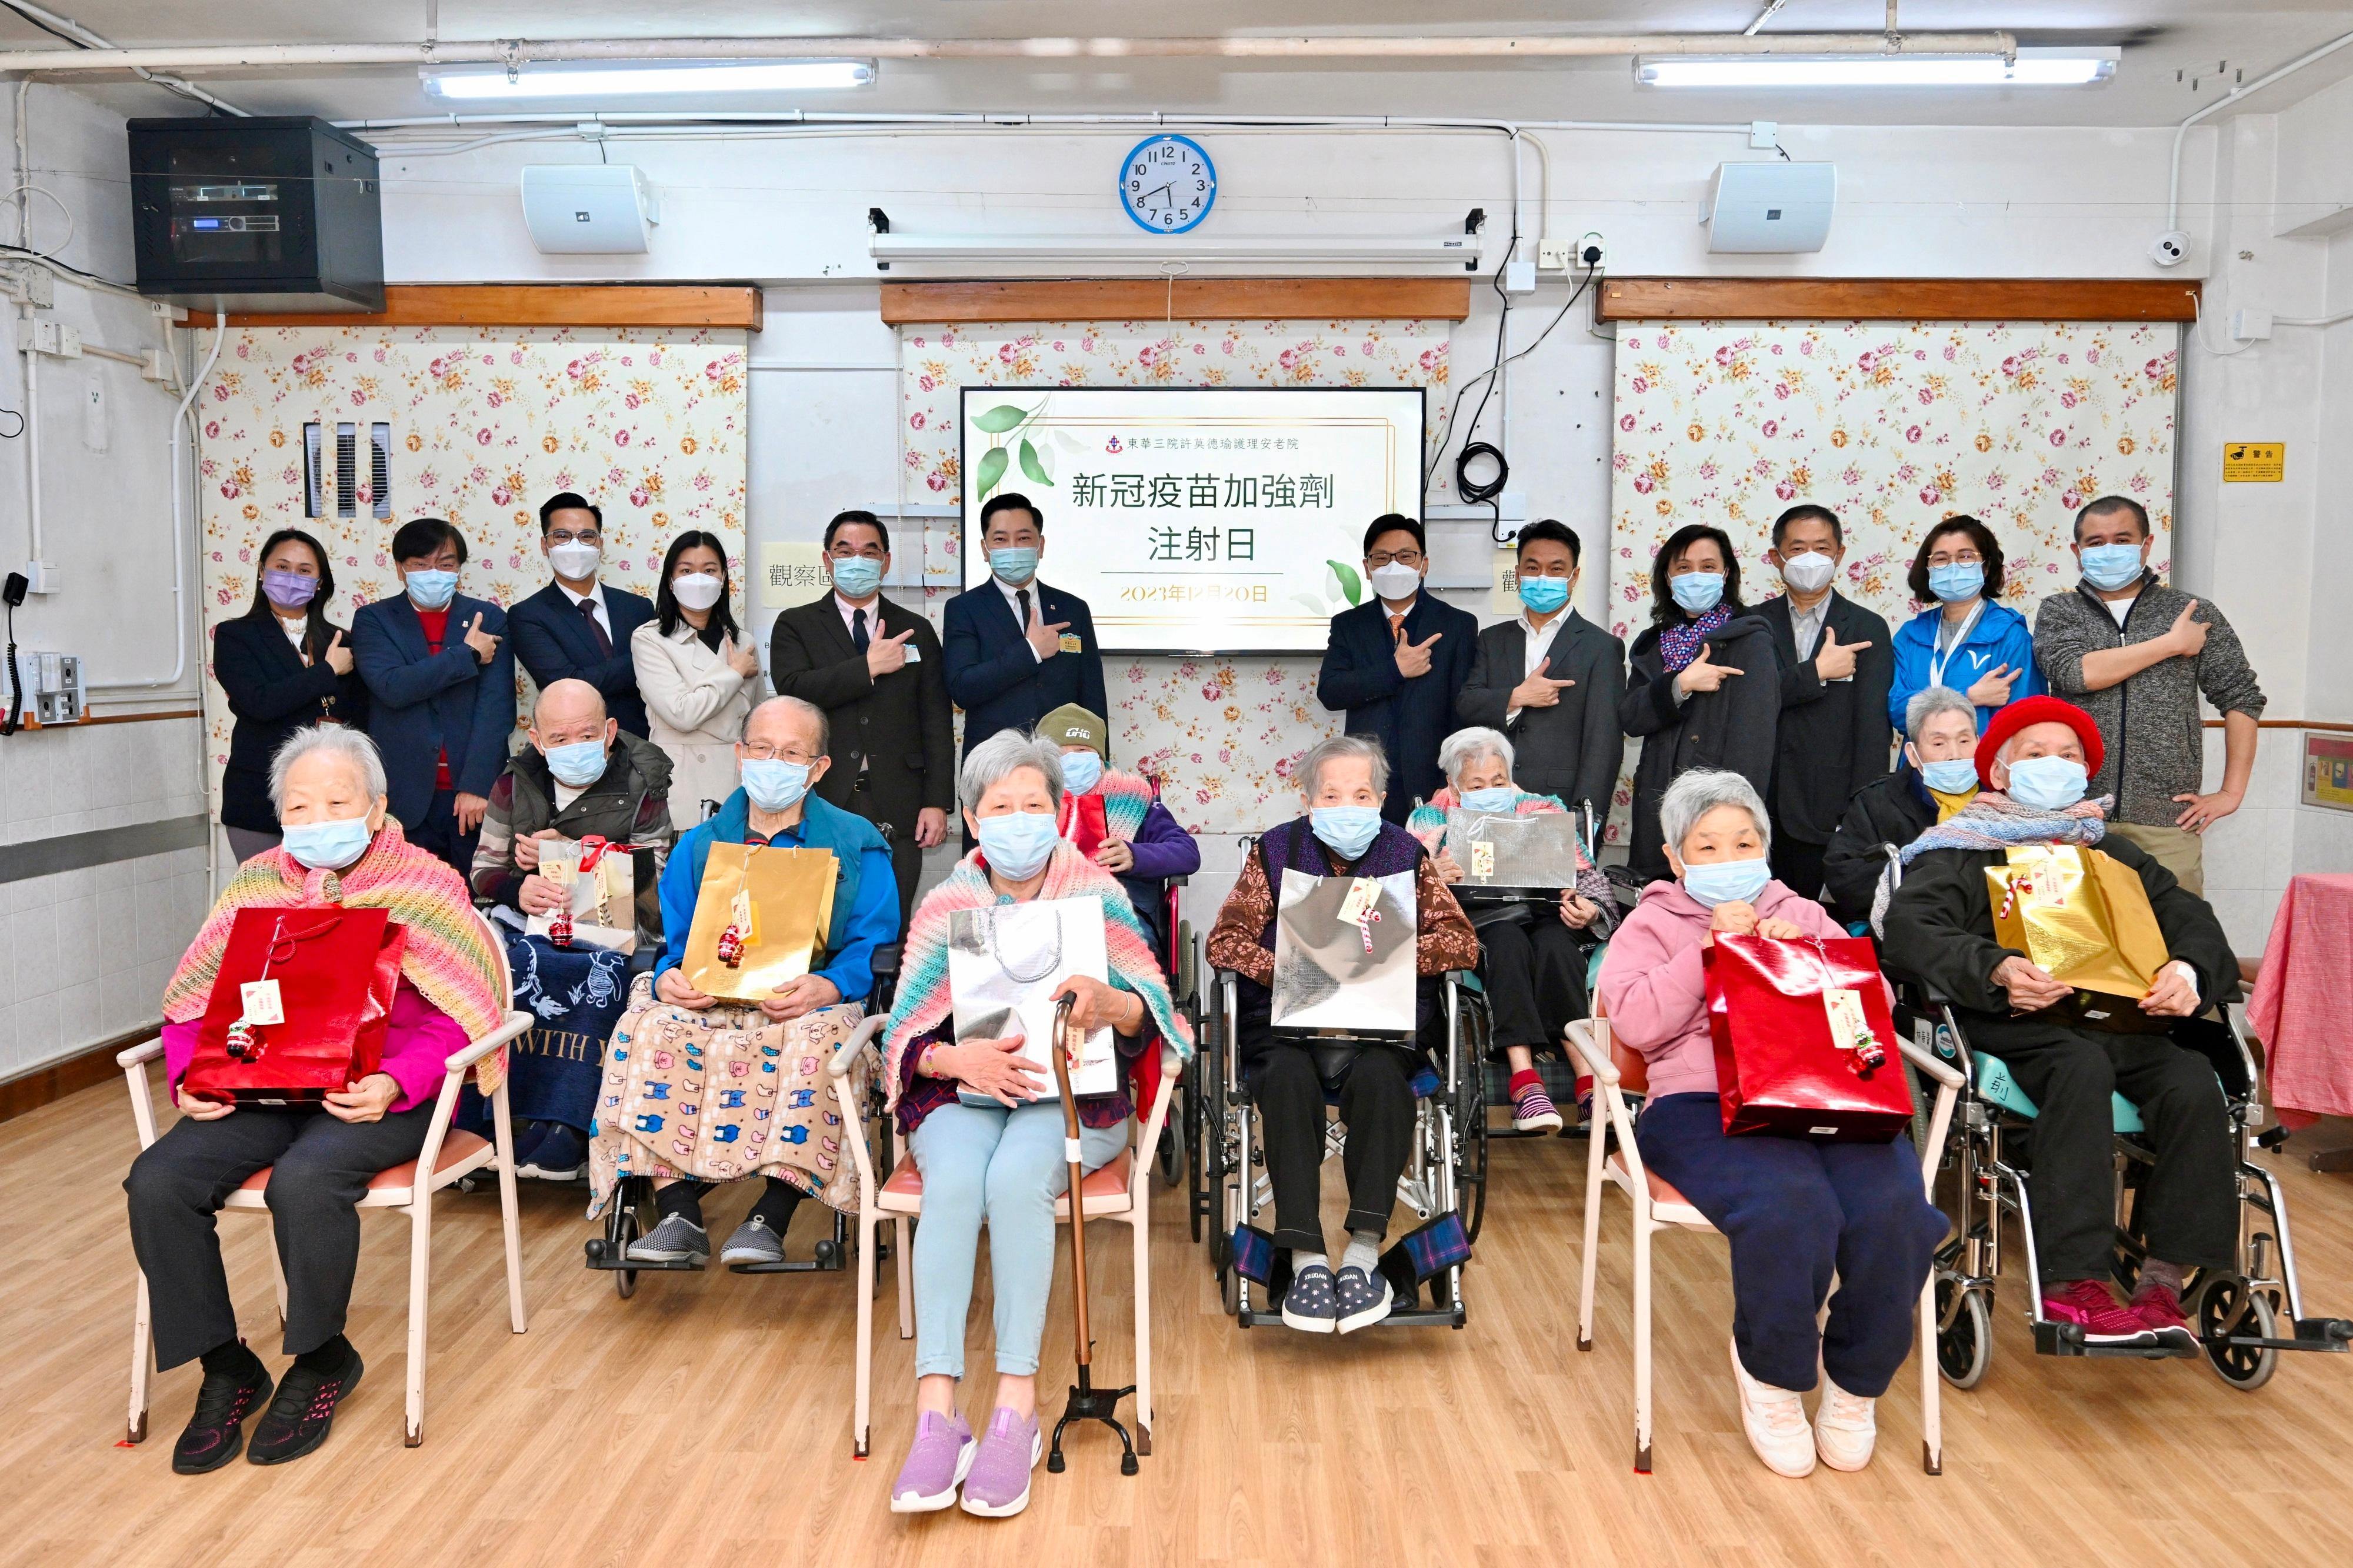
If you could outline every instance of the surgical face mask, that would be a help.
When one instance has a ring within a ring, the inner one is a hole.
[[[1103,770],[1102,758],[1092,750],[1076,752],[1065,752],[1061,758],[1061,773],[1066,793],[1082,795],[1093,789],[1100,781]]]
[[[1559,611],[1567,605],[1569,595],[1569,580],[1563,577],[1541,576],[1523,576],[1519,578],[1518,594],[1525,607],[1530,612],[1547,615]]]
[[[1043,870],[1060,837],[1054,815],[1050,813],[1014,812],[978,819],[976,836],[983,854],[990,868],[1011,880],[1023,881]]]
[[[546,552],[551,564],[560,576],[572,581],[585,580],[594,576],[601,563],[601,549],[598,545],[575,541],[552,545]]]
[[[2115,591],[2137,581],[2145,572],[2140,544],[2116,543],[2084,547],[2081,552],[2081,564],[2084,578],[2099,590]]]
[[[1035,547],[1008,547],[988,549],[987,555],[991,573],[1003,583],[1018,587],[1026,584],[1034,577],[1041,552]]]
[[[741,780],[753,805],[766,812],[786,811],[802,800],[807,789],[809,765],[778,759],[748,759],[741,764]]]
[[[1920,767],[1921,776],[1929,788],[1944,795],[1963,795],[1974,791],[1979,784],[1975,763],[1972,758],[1957,758],[1926,763]]]
[[[1376,806],[1343,805],[1311,808],[1310,816],[1312,830],[1324,844],[1345,860],[1354,861],[1368,848],[1378,832],[1383,821]]]
[[[1978,595],[1984,584],[1984,569],[1981,563],[1961,563],[1931,566],[1928,576],[1931,594],[1945,604],[1965,601]]]
[[[831,560],[832,579],[837,592],[849,600],[860,600],[874,593],[880,587],[882,573],[881,562],[871,558],[860,556],[844,558],[837,557]]]
[[[1713,609],[1721,600],[1725,581],[1724,574],[1715,573],[1694,572],[1672,576],[1670,580],[1670,591],[1676,603],[1689,614],[1699,615]]]
[[[1818,552],[1809,552],[1784,559],[1780,570],[1785,582],[1794,591],[1806,594],[1816,593],[1830,583],[1836,571],[1836,563],[1830,555]]]
[[[353,864],[364,854],[374,836],[364,815],[359,817],[281,826],[283,847],[306,868],[327,870],[341,869]]]
[[[585,788],[601,777],[607,767],[607,751],[602,741],[587,741],[547,748],[543,754],[552,774],[559,783],[573,788]]]
[[[1711,908],[1727,902],[1754,902],[1772,879],[1768,862],[1762,856],[1753,858],[1685,865],[1682,881],[1687,895]]]
[[[704,574],[695,574],[675,577],[670,584],[672,595],[681,606],[697,611],[707,610],[716,605],[724,588],[721,577]]]
[[[2088,780],[2085,767],[2079,762],[2055,755],[2023,759],[2008,763],[2009,796],[2018,803],[2043,810],[2062,810],[2080,803],[2085,795]]]
[[[459,573],[437,569],[415,569],[406,574],[406,586],[407,594],[417,606],[431,612],[447,608],[454,598],[459,582]]]
[[[1459,798],[1461,808],[1466,811],[1491,814],[1505,814],[1514,812],[1519,791],[1514,786],[1506,785],[1461,792]]]
[[[263,593],[271,604],[280,609],[290,611],[304,608],[315,597],[320,586],[320,578],[277,571],[266,571],[262,577]]]
[[[1412,597],[1419,592],[1422,581],[1420,573],[1413,567],[1392,562],[1373,570],[1369,574],[1369,580],[1376,593],[1381,597],[1391,600],[1401,600]]]

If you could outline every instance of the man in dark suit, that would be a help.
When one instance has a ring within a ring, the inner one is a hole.
[[[1422,587],[1429,563],[1425,531],[1418,519],[1388,513],[1374,521],[1365,535],[1365,568],[1376,597],[1333,617],[1316,688],[1319,700],[1328,710],[1345,710],[1345,732],[1379,740],[1392,767],[1392,783],[1381,806],[1385,818],[1401,825],[1417,801],[1429,798],[1446,783],[1437,757],[1441,741],[1454,727],[1455,702],[1474,661],[1478,626],[1473,616],[1439,601]]]
[[[1032,730],[1047,712],[1071,701],[1096,713],[1109,714],[1101,654],[1086,601],[1040,583],[1036,576],[1042,550],[1042,517],[1027,496],[999,492],[983,506],[980,522],[991,578],[951,598],[944,608],[943,640],[947,695],[965,711],[965,751],[1005,729]]]
[[[497,605],[456,593],[467,553],[465,539],[447,520],[422,517],[406,523],[394,536],[392,553],[406,593],[363,606],[353,618],[353,647],[356,668],[371,699],[367,726],[386,767],[390,810],[412,839],[469,876],[491,788],[506,766],[517,708],[512,656],[505,645],[506,618]]]
[[[644,739],[649,734],[648,717],[636,680],[629,638],[637,626],[654,618],[655,607],[647,598],[599,582],[603,542],[600,510],[576,493],[566,491],[551,496],[540,509],[543,552],[550,563],[555,581],[515,605],[510,617],[513,652],[541,690],[564,679],[581,679],[596,688],[621,730]]]
[[[1522,789],[1557,796],[1572,809],[1584,800],[1607,816],[1623,756],[1624,738],[1617,713],[1626,683],[1624,646],[1619,637],[1582,618],[1570,605],[1579,575],[1581,549],[1576,532],[1550,518],[1525,526],[1517,536],[1515,567],[1523,612],[1517,618],[1480,631],[1471,672],[1456,700],[1461,722],[1506,732],[1515,748],[1514,780]]]
[[[834,762],[813,786],[820,796],[876,824],[889,841],[900,894],[900,932],[911,918],[923,851],[943,843],[957,783],[952,715],[940,640],[923,616],[881,598],[880,586],[891,565],[890,540],[884,524],[868,510],[848,510],[829,521],[824,541],[831,593],[778,615],[772,630],[770,672],[779,695],[798,698],[823,710],[831,728]]]
[[[1890,772],[1892,742],[1885,716],[1893,672],[1892,637],[1883,618],[1841,596],[1832,586],[1844,553],[1842,531],[1835,514],[1818,505],[1799,504],[1777,518],[1767,563],[1779,569],[1788,593],[1760,603],[1756,612],[1768,626],[1779,668],[1782,702],[1768,805],[1772,821],[1771,865],[1778,880],[1810,898],[1821,895],[1825,850],[1854,791]]]

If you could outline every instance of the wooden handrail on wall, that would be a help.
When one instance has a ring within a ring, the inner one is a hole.
[[[762,290],[751,285],[687,284],[607,284],[553,285],[388,285],[384,312],[231,313],[228,324],[250,329],[286,326],[402,327],[484,327],[712,328],[761,331]],[[195,329],[208,325],[202,311],[191,311],[185,325]]]
[[[983,324],[1050,321],[1235,320],[1463,320],[1471,310],[1468,278],[1230,279],[1133,279],[884,283],[881,291],[881,319],[885,324]]]
[[[1687,278],[1630,277],[1605,279],[1596,304],[1597,321],[2194,321],[2201,286],[2196,279]]]

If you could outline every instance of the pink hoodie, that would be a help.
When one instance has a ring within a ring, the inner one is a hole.
[[[1611,1029],[1648,1062],[1648,1094],[1653,1098],[1685,1092],[1716,1093],[1719,1086],[1707,1016],[1702,940],[1709,929],[1712,909],[1691,897],[1678,881],[1651,883],[1609,941],[1599,978],[1599,990]],[[1823,939],[1849,934],[1818,901],[1802,897],[1774,879],[1753,902],[1759,917],[1780,919]]]

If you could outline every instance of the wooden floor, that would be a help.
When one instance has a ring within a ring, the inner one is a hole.
[[[813,1562],[1071,1563],[1505,1563],[1525,1550],[1591,1562],[1604,1542],[1627,1563],[1704,1561],[2323,1564],[2353,1553],[2353,1356],[2289,1355],[2268,1389],[2242,1394],[2200,1363],[2063,1362],[2032,1357],[2013,1289],[2000,1306],[1995,1367],[1978,1392],[1946,1396],[1947,1473],[1921,1473],[1915,1375],[1908,1369],[1882,1407],[1880,1458],[1868,1473],[1784,1481],[1762,1469],[1739,1436],[1725,1360],[1729,1303],[1722,1243],[1679,1233],[1661,1237],[1656,1475],[1632,1474],[1625,1208],[1609,1205],[1597,1348],[1573,1348],[1581,1143],[1499,1142],[1487,1230],[1469,1278],[1470,1327],[1319,1339],[1230,1324],[1173,1194],[1161,1194],[1154,1238],[1160,1406],[1155,1454],[1123,1479],[1107,1433],[1079,1436],[1065,1475],[1039,1473],[1031,1508],[1016,1521],[891,1516],[886,1492],[910,1433],[911,1345],[896,1339],[889,1270],[881,1289],[874,1459],[849,1458],[853,1276],[648,1275],[631,1301],[580,1265],[585,1226],[572,1194],[525,1184],[529,1334],[507,1329],[493,1197],[450,1195],[439,1212],[426,1443],[401,1446],[406,1220],[370,1214],[350,1330],[370,1369],[321,1453],[289,1466],[177,1478],[167,1460],[198,1382],[193,1365],[160,1377],[149,1441],[121,1447],[133,1279],[118,1184],[135,1145],[119,1084],[0,1125],[0,1181],[10,1215],[0,1358],[0,1561],[12,1564],[680,1564]],[[2283,1163],[2310,1310],[2353,1313],[2353,1181]],[[259,1224],[231,1215],[222,1224],[244,1328],[275,1369],[280,1365]],[[1131,1365],[1128,1311],[1105,1299],[1096,1313],[1102,1368],[1123,1377]],[[1046,1336],[1050,1405],[1069,1378],[1067,1267]],[[1124,1245],[1107,1226],[1097,1238],[1098,1279],[1125,1279]],[[805,1205],[792,1243],[805,1250],[819,1214]],[[713,1229],[733,1223],[740,1198],[713,1200]],[[972,1357],[987,1367],[985,1288]]]

